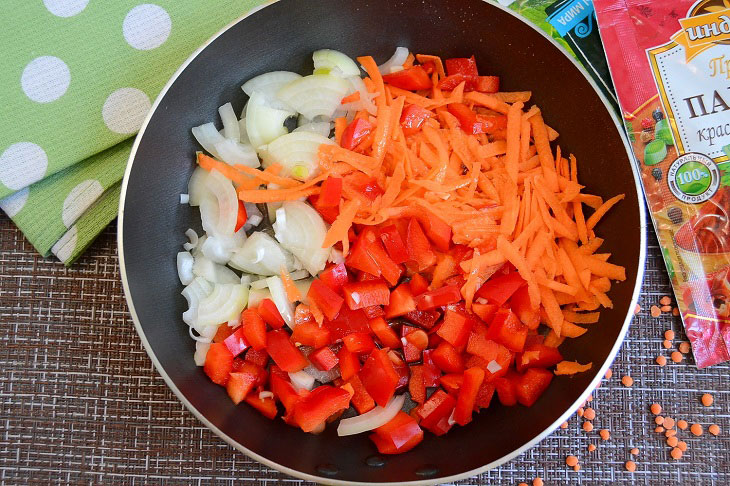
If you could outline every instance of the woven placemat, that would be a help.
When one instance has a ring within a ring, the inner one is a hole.
[[[304,483],[278,473],[240,454],[204,427],[183,407],[155,371],[136,334],[124,300],[116,253],[115,227],[109,227],[72,269],[39,256],[5,216],[0,214],[0,485],[41,484],[242,484],[259,485]],[[592,433],[582,430],[583,420],[576,416],[537,446],[503,466],[457,484],[472,485],[515,485],[541,477],[548,484],[592,485],[639,484],[730,485],[730,366],[725,364],[698,371],[688,354],[681,363],[659,367],[654,360],[659,355],[668,356],[685,339],[679,319],[666,314],[658,318],[649,317],[648,308],[671,291],[655,240],[652,235],[641,304],[642,308],[612,369],[614,375],[597,390],[590,405],[597,411]],[[664,435],[654,432],[656,425],[648,407],[655,402],[662,404],[666,416],[702,425],[705,433],[699,438],[684,430],[677,436],[689,446],[680,461],[672,459]],[[662,348],[663,332],[671,328],[677,333],[671,350]],[[578,473],[565,465],[566,455],[578,456],[581,468]],[[710,391],[716,400],[710,408],[701,405],[700,396]],[[722,431],[716,438],[707,432],[710,424],[718,424]],[[620,383],[623,375],[630,375],[635,382],[629,389]],[[636,461],[636,471],[630,474],[623,465],[629,459]],[[599,429],[609,429],[610,440],[600,440]],[[634,458],[629,453],[634,446],[641,452]],[[598,446],[592,453],[586,449],[590,443]]]

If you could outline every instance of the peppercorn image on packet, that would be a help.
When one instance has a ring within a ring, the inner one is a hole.
[[[649,208],[675,292],[677,303],[699,368],[730,360],[730,127],[730,0],[594,0],[595,10],[611,73]]]

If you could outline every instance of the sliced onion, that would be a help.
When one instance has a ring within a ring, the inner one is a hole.
[[[177,267],[178,277],[183,285],[189,285],[194,279],[193,269],[194,259],[192,255],[188,251],[178,252],[176,261]]]
[[[188,309],[182,315],[184,322],[190,326],[195,326],[197,314],[200,301],[207,296],[213,291],[213,284],[201,277],[196,277],[192,282],[192,283],[186,286],[181,293],[186,300],[188,305]]]
[[[324,137],[329,137],[331,130],[331,126],[330,122],[309,122],[304,124],[297,127],[293,132],[309,132],[314,133],[320,135]]]
[[[248,296],[248,288],[237,283],[235,284],[215,284],[212,292],[200,301],[198,308],[196,323],[196,327],[215,325],[223,322],[227,322],[235,317],[242,312],[246,305]]]
[[[240,281],[241,284],[250,288],[252,282],[252,278],[251,275],[246,274],[242,274]]]
[[[290,273],[290,277],[294,282],[296,287],[297,282],[310,277],[310,273],[303,269],[301,269]],[[258,280],[251,282],[251,289],[259,289],[268,288],[267,278],[263,278]]]
[[[231,103],[230,102],[223,105],[218,109],[223,125],[223,132],[224,137],[236,142],[240,141],[240,132],[238,122],[238,118],[236,115]]]
[[[338,366],[336,366],[331,369],[327,371],[322,371],[318,369],[312,365],[310,365],[302,370],[321,383],[325,384],[333,381],[341,376],[340,370]]]
[[[370,93],[367,89],[362,79],[358,76],[354,76],[347,78],[351,85],[351,90],[350,94],[356,91],[360,91],[360,99],[359,101],[342,105],[343,108],[349,112],[362,110],[363,109],[368,111],[372,115],[376,115],[377,111],[377,108],[373,100],[377,95],[377,93]]]
[[[313,119],[317,116],[322,116],[330,118],[339,106],[342,99],[347,93],[349,89],[349,82],[339,77],[327,74],[313,74],[294,81],[283,87],[278,93],[279,98],[287,103],[307,118]]]
[[[238,197],[232,182],[214,168],[204,182],[204,186],[212,197],[203,196],[200,201],[201,219],[203,227],[208,233],[225,236],[234,234],[238,215]]]
[[[277,98],[278,91],[284,86],[295,80],[299,79],[303,76],[293,72],[283,71],[273,71],[255,77],[243,84],[241,88],[250,98],[255,90],[264,95],[269,106],[276,109],[288,111],[295,111],[288,104]]]
[[[386,424],[396,416],[403,406],[405,399],[405,394],[393,397],[389,403],[384,407],[378,406],[364,414],[341,420],[337,429],[338,436],[344,436],[357,434],[371,430]]]
[[[288,299],[283,283],[280,277],[277,276],[267,277],[269,291],[271,292],[271,297],[281,316],[290,328],[294,329],[295,325],[294,320],[294,308],[292,304]]]
[[[194,250],[198,244],[199,239],[197,233],[190,227],[185,233],[189,241],[183,244],[183,248],[187,251]]]
[[[251,282],[251,290],[258,290],[268,288],[268,284],[267,279],[266,277]]]
[[[202,255],[202,251],[201,248],[204,243],[207,239],[207,236],[208,235],[204,234],[199,238],[197,246],[191,250],[190,251],[194,258],[196,258],[200,255]]]
[[[308,305],[310,304],[309,300],[307,296],[313,280],[312,278],[306,278],[304,279],[300,279],[293,282],[302,297],[301,303]]]
[[[284,125],[285,120],[294,114],[289,111],[277,109],[268,105],[266,96],[259,92],[253,92],[247,105],[245,117],[246,121],[246,131],[252,146],[257,150],[262,146],[269,143],[279,137],[289,132]]]
[[[280,274],[282,266],[290,272],[301,269],[301,265],[290,252],[286,250],[273,238],[267,234],[262,232],[255,232],[251,234],[243,245],[231,255],[229,264],[234,268],[250,273],[258,275],[276,275]]]
[[[348,56],[341,52],[329,49],[322,49],[314,52],[312,56],[315,71],[327,71],[337,69],[344,77],[355,76],[360,76],[360,70],[356,63]]]
[[[311,275],[316,275],[325,267],[331,248],[321,248],[328,228],[319,213],[308,204],[300,201],[289,201],[283,203],[282,207],[277,210],[277,220],[273,225],[275,236],[282,246],[294,254],[302,263]]]
[[[196,344],[196,349],[194,355],[194,359],[196,366],[204,366],[206,357],[209,349],[212,343],[199,342],[199,340]]]
[[[296,372],[289,372],[288,374],[291,382],[297,391],[306,390],[310,391],[314,388],[315,380],[314,378],[303,370]]]
[[[207,123],[197,127],[192,128],[192,133],[200,145],[208,152],[218,158],[218,154],[215,148],[215,144],[221,142],[225,139],[218,131],[213,123]]]
[[[239,142],[247,144],[251,144],[246,128],[246,121],[245,117],[240,119],[238,123],[239,127]],[[243,113],[245,114],[246,109],[245,107]]]
[[[253,168],[257,168],[261,165],[257,154],[251,145],[247,145],[230,139],[224,139],[224,140],[215,144],[215,149],[219,155],[219,158],[230,165],[242,164]]]
[[[249,292],[249,300],[248,304],[250,308],[254,308],[258,306],[262,300],[267,299],[271,299],[272,297],[270,292],[268,288],[260,289],[254,289],[252,288]]]
[[[189,204],[189,194],[185,193],[181,193],[179,196],[180,204]]]
[[[201,254],[200,254],[195,257],[192,271],[193,270],[194,275],[203,278],[209,282],[224,284],[240,284],[240,278],[230,269],[223,265],[218,264],[212,261]]]
[[[328,258],[328,261],[337,265],[346,261],[342,252],[334,248],[331,248]]]
[[[487,365],[487,370],[488,370],[492,373],[496,373],[502,369],[502,366],[495,360],[491,360]]]
[[[273,398],[274,396],[273,392],[266,390],[265,391],[261,391],[258,396],[260,400],[263,400],[267,398]]]
[[[199,206],[202,198],[207,194],[207,190],[205,187],[205,180],[207,179],[209,172],[201,167],[198,166],[193,172],[188,182],[189,205],[194,207]]]
[[[247,239],[246,232],[242,229],[230,236],[210,235],[201,246],[202,255],[216,263],[223,264],[227,264],[231,257],[234,251],[242,247]]]
[[[263,166],[267,167],[275,163],[282,166],[281,176],[295,178],[302,181],[310,180],[319,174],[319,159],[318,155],[320,146],[324,144],[332,145],[335,143],[325,136],[307,131],[297,131],[284,135],[269,143],[263,156]]]
[[[403,70],[403,66],[407,59],[409,54],[408,48],[404,47],[397,47],[392,57],[387,61],[379,66],[378,67],[381,74],[385,75],[402,70]]]

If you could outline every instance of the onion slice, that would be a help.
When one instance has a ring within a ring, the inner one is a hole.
[[[338,436],[344,436],[357,434],[371,430],[384,425],[394,418],[401,409],[405,401],[405,394],[394,396],[391,400],[385,407],[378,406],[364,414],[341,420],[337,429]]]
[[[296,372],[289,372],[288,374],[292,384],[297,391],[306,390],[310,391],[314,388],[315,380],[314,378],[303,370]]]
[[[290,328],[294,329],[295,325],[294,320],[294,308],[292,304],[288,299],[283,283],[280,277],[277,276],[267,277],[268,286],[272,299],[278,310],[281,316]]]
[[[284,125],[285,120],[296,113],[278,109],[269,106],[265,95],[257,91],[254,91],[247,105],[245,114],[246,124],[246,131],[252,146],[257,150],[266,144],[289,132]]]
[[[315,177],[320,172],[318,152],[322,144],[332,145],[335,143],[325,136],[308,131],[296,131],[291,133],[284,135],[269,143],[263,156],[264,166],[267,167],[275,163],[282,166],[282,171],[279,175],[285,177],[291,177],[305,182]]]
[[[404,47],[397,47],[394,53],[389,60],[377,67],[381,74],[385,75],[402,70],[403,70],[403,66],[408,57],[409,53],[408,48]]]
[[[192,128],[192,133],[200,145],[208,152],[218,158],[218,153],[215,149],[215,144],[224,141],[225,139],[218,131],[213,123],[211,122]]]
[[[238,119],[230,102],[223,105],[218,109],[223,125],[223,136],[227,139],[238,142],[240,139],[240,132],[238,123]]]
[[[252,274],[269,276],[274,275],[280,275],[282,265],[290,272],[301,269],[301,265],[290,252],[286,250],[273,238],[267,234],[262,232],[253,232],[242,246],[231,255],[229,263],[232,267]]]
[[[189,285],[194,279],[193,269],[194,259],[192,255],[188,251],[178,252],[176,261],[177,265],[177,270],[180,281],[183,285]]]
[[[347,55],[338,51],[330,49],[322,49],[314,52],[312,56],[315,72],[328,72],[336,69],[345,77],[356,76],[360,76],[360,70],[356,63]]]
[[[262,74],[251,79],[242,85],[242,89],[250,98],[255,91],[261,93],[265,98],[268,106],[279,110],[290,111],[294,111],[290,105],[277,98],[277,94],[280,89],[291,82],[301,78],[301,75],[293,72],[283,71],[273,71]]]
[[[208,343],[196,341],[196,349],[194,355],[194,359],[196,366],[204,366],[207,353],[212,343]]]
[[[276,212],[276,221],[273,226],[276,237],[283,247],[293,253],[302,263],[311,275],[316,275],[324,268],[330,253],[330,248],[322,248],[327,229],[325,222],[316,210],[306,203],[301,201],[286,201]]]
[[[242,164],[253,168],[257,168],[260,166],[260,162],[256,152],[253,147],[230,139],[225,139],[215,144],[214,147],[218,154],[220,159],[230,165]]]
[[[226,322],[233,319],[242,312],[246,306],[248,295],[248,288],[237,283],[235,284],[215,284],[212,292],[200,301],[197,311],[196,328],[215,325]]]
[[[294,81],[281,88],[277,96],[307,118],[311,120],[318,116],[330,119],[340,104],[342,99],[350,89],[350,85],[347,80],[330,74],[313,74]]]

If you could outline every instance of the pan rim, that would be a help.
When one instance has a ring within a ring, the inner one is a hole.
[[[243,446],[213,424],[187,400],[166,372],[147,339],[134,306],[127,276],[123,246],[124,210],[128,185],[137,150],[151,119],[168,91],[185,69],[220,36],[242,21],[281,0],[272,0],[250,10],[221,29],[198,48],[183,62],[161,90],[142,124],[133,144],[127,164],[121,188],[117,227],[117,244],[120,272],[125,298],[137,333],[155,368],[172,392],[194,416],[216,435],[240,452],[273,469],[293,477],[321,484],[340,486],[364,485],[395,486],[399,485],[424,486],[456,481],[472,477],[508,462],[541,442],[573,414],[599,384],[621,348],[633,316],[632,310],[637,303],[644,277],[647,247],[647,222],[642,191],[636,166],[632,161],[632,152],[619,120],[597,84],[586,72],[584,68],[559,44],[544,32],[501,4],[479,0],[510,15],[534,30],[572,62],[600,99],[614,123],[617,132],[623,143],[634,180],[637,197],[640,228],[640,244],[636,278],[630,304],[619,334],[605,361],[594,378],[573,404],[559,417],[524,445],[492,462],[477,468],[454,475],[414,481],[386,482],[370,483],[336,479],[317,476],[293,469],[270,460]]]

